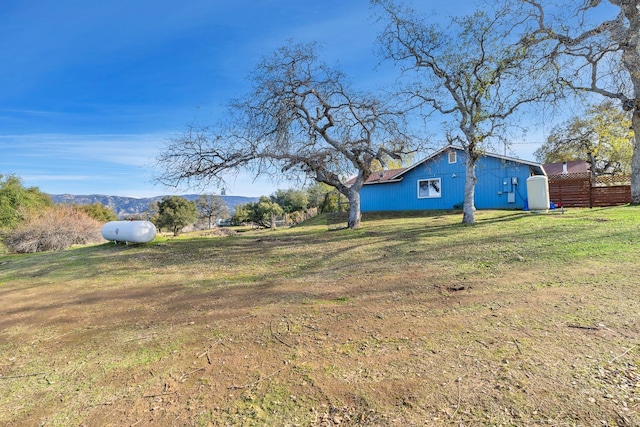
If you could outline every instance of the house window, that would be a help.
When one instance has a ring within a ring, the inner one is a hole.
[[[434,179],[418,180],[418,198],[441,198],[441,178],[432,178]]]
[[[448,162],[449,164],[453,164],[457,162],[457,152],[452,150],[448,152]]]

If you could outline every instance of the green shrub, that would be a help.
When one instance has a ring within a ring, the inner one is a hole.
[[[49,207],[53,205],[51,198],[46,194],[39,191],[37,187],[25,188],[20,178],[14,175],[4,176],[0,174],[0,229],[4,229],[9,230],[17,226],[33,213]]]
[[[85,205],[76,205],[77,209],[85,212],[92,218],[102,223],[106,223],[110,221],[115,221],[118,219],[117,215],[114,210],[107,206],[105,206],[100,203],[96,202],[96,203]]]
[[[174,236],[177,236],[184,227],[194,224],[198,217],[198,212],[196,202],[187,200],[178,196],[169,196],[163,198],[158,205],[158,213],[155,219],[155,224],[158,229],[168,229],[172,231]]]

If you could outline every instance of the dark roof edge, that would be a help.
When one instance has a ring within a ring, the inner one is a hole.
[[[365,182],[364,185],[378,184],[382,184],[399,182],[403,180],[403,177],[396,179],[395,177],[392,179],[386,180],[382,180]]]

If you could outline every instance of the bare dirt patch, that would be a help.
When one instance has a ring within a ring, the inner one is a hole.
[[[361,233],[304,227],[272,233],[254,232],[224,238],[175,240],[137,247],[96,246],[62,253],[4,257],[0,279],[0,422],[7,425],[381,425],[601,425],[640,426],[640,289],[636,273],[638,223],[625,212],[604,211],[547,218],[523,216],[504,225],[499,213],[484,213],[488,225],[461,227],[456,216],[369,219]],[[535,240],[522,235],[538,229]],[[561,237],[571,231],[573,244]]]

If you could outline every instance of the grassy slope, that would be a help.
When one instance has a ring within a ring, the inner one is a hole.
[[[640,251],[640,207],[621,207],[539,215],[520,212],[477,212],[477,225],[463,226],[457,213],[369,216],[359,231],[333,230],[320,221],[288,230],[247,232],[231,237],[162,239],[140,246],[99,245],[57,253],[0,256],[0,424],[19,425],[192,425],[333,424],[402,425],[640,425],[640,291],[637,267]]]

